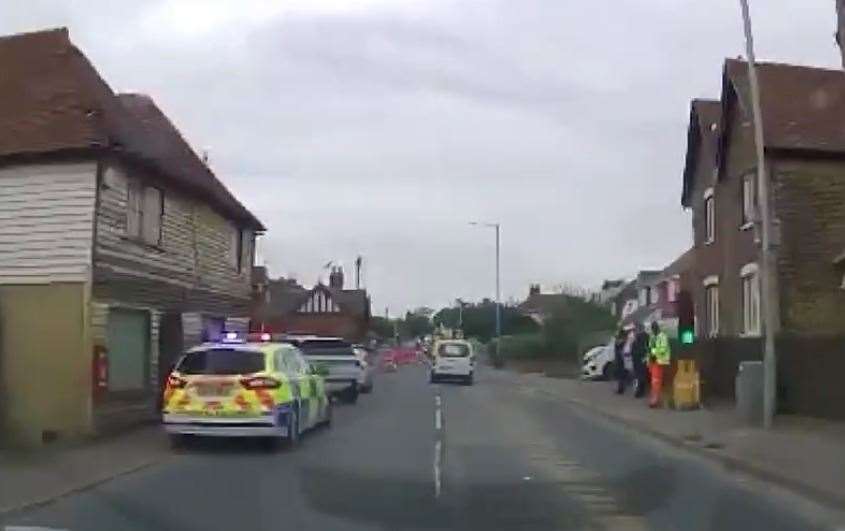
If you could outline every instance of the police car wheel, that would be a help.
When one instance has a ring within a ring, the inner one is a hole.
[[[291,410],[288,416],[288,421],[287,430],[288,434],[285,440],[286,445],[289,449],[295,447],[299,441],[299,422],[298,415],[296,410]]]

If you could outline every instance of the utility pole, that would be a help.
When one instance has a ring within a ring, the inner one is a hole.
[[[496,354],[499,354],[501,331],[501,305],[500,272],[500,223],[492,223],[470,222],[470,225],[490,227],[495,229],[495,270],[496,274],[495,317],[496,328],[495,332],[497,340],[496,345],[497,350]]]
[[[776,398],[777,369],[775,345],[775,337],[778,326],[778,311],[776,284],[776,263],[773,248],[773,227],[768,174],[765,168],[765,150],[759,88],[755,60],[752,30],[748,0],[740,0],[746,44],[749,85],[751,98],[757,166],[757,185],[759,204],[762,260],[760,265],[761,295],[764,342],[764,413],[763,424],[766,429],[771,428],[776,408]]]

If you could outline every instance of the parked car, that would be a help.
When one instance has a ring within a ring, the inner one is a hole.
[[[434,383],[444,379],[458,379],[471,386],[474,380],[475,357],[472,344],[465,340],[440,340],[435,343],[433,348],[434,356],[429,380]]]
[[[285,336],[284,341],[298,347],[303,353],[307,361],[313,365],[325,368],[327,372],[325,379],[327,393],[331,396],[339,398],[347,403],[356,403],[359,395],[359,382],[362,377],[363,367],[361,362],[355,354],[352,344],[341,338],[314,336]]]
[[[603,379],[610,379],[613,375],[615,357],[614,350],[614,345],[611,341],[611,344],[598,346],[587,351],[583,357],[582,366],[582,378],[590,380]]]
[[[298,441],[301,433],[320,424],[328,424],[331,420],[331,402],[326,394],[324,380],[305,360],[300,350],[291,345],[269,341],[251,342],[231,338],[225,341],[205,344],[190,349],[181,357],[168,377],[163,399],[162,412],[163,423],[174,447],[181,446],[186,436],[244,437],[264,437],[273,444],[284,439],[291,447]]]
[[[373,369],[369,355],[369,351],[361,346],[353,346],[353,351],[360,362],[362,367],[358,382],[359,391],[364,394],[372,392],[373,388]]]

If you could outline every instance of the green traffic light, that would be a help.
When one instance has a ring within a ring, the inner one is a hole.
[[[680,342],[683,344],[692,344],[694,341],[694,334],[693,330],[683,330],[680,335]]]

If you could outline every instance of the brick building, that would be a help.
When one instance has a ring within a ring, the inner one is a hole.
[[[843,276],[845,269],[845,119],[845,75],[842,71],[763,62],[758,65],[766,160],[773,217],[780,236],[777,257],[778,350],[782,403],[805,413],[841,416],[843,397],[834,392],[841,386],[818,369],[822,367],[845,369],[841,348],[845,334]],[[727,59],[722,72],[721,100],[693,100],[690,111],[686,164],[683,175],[682,206],[691,209],[695,259],[689,275],[696,317],[697,336],[713,339],[700,347],[721,364],[722,375],[710,375],[728,391],[740,359],[760,359],[761,312],[758,267],[760,256],[757,231],[758,210],[755,151],[746,62]]]
[[[341,337],[351,341],[360,342],[364,340],[369,329],[370,311],[370,300],[365,289],[344,289],[344,274],[342,268],[336,267],[330,273],[328,286],[320,283],[309,289],[302,286],[294,280],[281,278],[276,280],[268,280],[264,271],[264,281],[255,283],[255,295],[251,328],[255,331],[262,330],[266,331]]]
[[[845,264],[840,257],[845,248],[845,130],[841,125],[845,117],[845,72],[780,64],[762,63],[759,67],[766,156],[773,198],[773,218],[778,222],[782,239],[777,255],[781,330],[802,334],[826,334],[845,333],[845,322],[840,317],[845,308],[845,293],[841,288]],[[756,169],[753,134],[747,90],[747,64],[741,61],[725,61],[722,101],[694,100],[691,107],[687,156],[681,204],[692,209],[695,259],[693,290],[700,336],[755,336],[760,335],[759,286],[757,271],[760,255],[754,220],[757,216]]]

